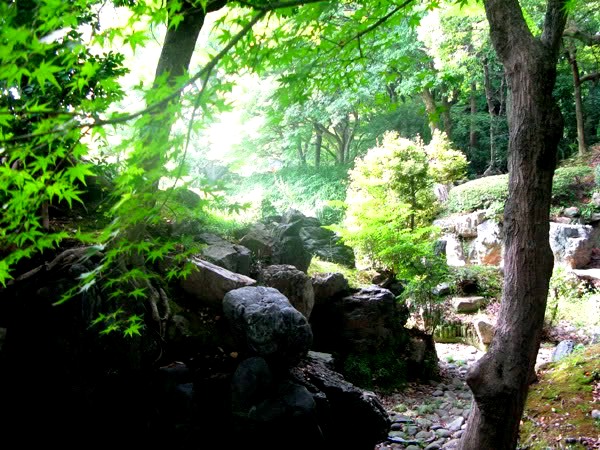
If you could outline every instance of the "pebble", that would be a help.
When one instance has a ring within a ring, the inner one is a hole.
[[[406,410],[401,413],[389,411],[390,418],[392,422],[389,434],[391,436],[413,442],[401,444],[390,441],[382,443],[375,447],[376,450],[453,450],[457,448],[461,437],[464,433],[467,418],[471,409],[472,395],[465,381],[466,374],[470,366],[485,353],[473,347],[450,344],[436,344],[438,356],[452,354],[454,360],[466,361],[464,365],[453,364],[446,361],[443,356],[439,358],[440,372],[444,378],[440,381],[431,380],[426,384],[414,386],[406,395],[399,393],[398,397],[394,397],[394,402],[405,405]],[[600,419],[600,410],[593,410],[591,416],[596,420]]]

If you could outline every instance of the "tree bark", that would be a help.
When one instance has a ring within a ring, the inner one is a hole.
[[[315,140],[315,167],[318,169],[320,166],[321,156],[322,144],[323,136],[323,132],[319,127],[315,126],[316,139]]]
[[[477,112],[476,93],[476,84],[474,81],[471,83],[470,102],[470,122],[469,145],[469,151],[472,156],[476,150],[478,142],[477,135],[476,116]]]
[[[574,94],[576,118],[576,122],[578,145],[578,153],[580,157],[586,156],[587,148],[585,138],[584,115],[583,108],[583,104],[581,92],[581,82],[576,54],[576,50],[574,46],[572,46],[566,50],[566,55],[571,67],[574,87]]]
[[[484,60],[483,64],[484,76],[484,85],[489,117],[489,139],[490,143],[489,146],[490,150],[489,165],[486,171],[491,174],[495,173],[496,165],[496,147],[495,145],[496,113],[494,105],[494,100],[492,84],[488,61]]]
[[[474,399],[466,430],[458,447],[463,450],[512,450],[516,448],[520,423],[539,347],[550,278],[553,267],[553,256],[549,244],[549,214],[553,174],[556,166],[556,155],[563,128],[563,121],[552,92],[555,82],[560,40],[566,21],[565,0],[548,0],[543,32],[540,38],[534,38],[526,25],[518,0],[484,0],[485,8],[489,23],[492,42],[505,68],[511,99],[509,107],[509,192],[504,214],[505,254],[503,296],[495,334],[488,352],[472,367],[467,376],[467,382],[473,392]]]
[[[437,110],[437,107],[433,93],[429,88],[424,88],[421,94],[425,107],[426,112],[428,116],[429,127],[433,137],[434,132],[440,129],[439,124],[439,114]]]

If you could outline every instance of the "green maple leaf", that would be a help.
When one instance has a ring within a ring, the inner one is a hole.
[[[43,93],[44,92],[45,82],[48,81],[60,89],[61,87],[54,76],[54,73],[59,72],[62,68],[52,65],[50,62],[44,61],[32,72],[32,75],[38,82]]]

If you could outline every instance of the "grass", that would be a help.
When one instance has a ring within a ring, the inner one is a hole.
[[[372,278],[375,272],[349,268],[335,263],[321,260],[317,257],[313,257],[313,258],[307,272],[310,277],[318,273],[341,273],[348,281],[350,287],[358,289],[372,285]]]

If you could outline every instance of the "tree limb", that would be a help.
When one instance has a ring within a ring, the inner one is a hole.
[[[600,81],[600,72],[596,72],[584,76],[580,78],[579,83],[580,81],[580,84],[587,81],[591,81],[595,82]]]
[[[600,34],[594,34],[586,33],[578,29],[575,25],[571,25],[570,27],[563,32],[563,36],[564,36],[578,40],[588,46],[595,46],[600,45]]]

